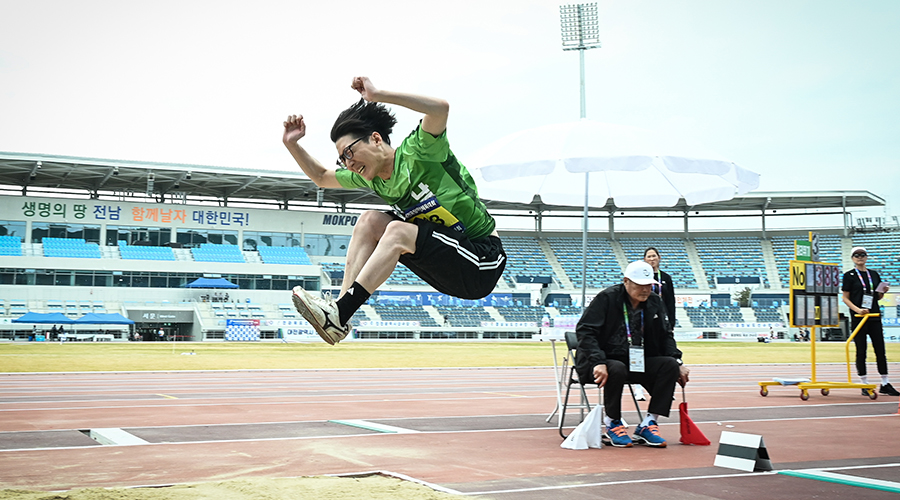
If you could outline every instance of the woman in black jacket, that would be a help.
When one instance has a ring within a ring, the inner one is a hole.
[[[676,319],[675,317],[676,305],[674,286],[671,276],[667,273],[660,270],[659,266],[661,258],[657,248],[650,247],[645,250],[643,259],[646,263],[650,264],[653,269],[654,277],[661,285],[654,285],[653,290],[656,293],[662,298],[667,318],[668,326],[669,331],[674,331]]]

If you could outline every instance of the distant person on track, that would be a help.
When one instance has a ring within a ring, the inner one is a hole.
[[[843,274],[842,299],[851,311],[851,331],[856,329],[862,319],[855,316],[871,313],[881,313],[879,301],[889,289],[887,283],[883,282],[876,271],[867,268],[867,250],[859,245],[850,251],[855,268]],[[862,383],[868,384],[866,360],[867,342],[866,337],[870,337],[876,358],[877,368],[881,378],[880,394],[891,396],[900,396],[899,392],[890,384],[881,317],[869,317],[854,339],[856,350],[856,367]],[[862,389],[862,394],[868,396],[867,389]]]
[[[350,86],[361,94],[362,99],[339,115],[330,133],[338,151],[337,169],[324,167],[297,142],[307,134],[303,115],[290,115],[284,123],[283,142],[304,173],[318,186],[324,188],[369,188],[393,208],[393,212],[365,211],[356,224],[349,244],[343,281],[339,299],[323,298],[296,286],[293,291],[293,302],[298,311],[330,345],[340,341],[351,332],[350,318],[375,290],[387,280],[399,261],[439,292],[465,299],[481,299],[493,291],[505,268],[506,256],[495,228],[495,221],[479,198],[473,178],[450,150],[446,129],[449,105],[442,99],[377,89],[367,77],[354,77]],[[391,146],[390,135],[397,120],[383,103],[401,106],[424,114],[418,126],[395,148]]]
[[[641,260],[629,264],[624,273],[623,283],[606,288],[597,295],[584,312],[577,325],[578,347],[576,354],[576,366],[579,380],[592,381],[604,387],[606,410],[605,422],[607,430],[604,438],[614,447],[632,447],[633,441],[653,447],[666,447],[666,441],[660,436],[657,423],[660,416],[669,417],[676,382],[684,386],[689,380],[689,369],[684,366],[671,329],[668,325],[662,299],[652,292],[653,285],[659,285],[649,264]],[[646,387],[651,396],[646,417],[635,430],[633,438],[628,436],[621,418],[621,399],[626,380]]]

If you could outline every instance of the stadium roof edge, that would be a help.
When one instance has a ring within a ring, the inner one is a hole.
[[[352,189],[319,189],[302,171],[228,167],[188,164],[107,159],[0,151],[0,185],[38,194],[42,190],[51,197],[54,189],[80,192],[92,196],[98,193],[150,193],[158,202],[182,196],[212,200],[244,199],[281,202],[294,201],[300,205],[320,201],[327,205],[346,207],[353,205],[386,207],[385,202],[372,192]],[[690,206],[682,198],[675,207],[619,208],[610,200],[603,206],[590,207],[593,211],[620,212],[696,212],[833,209],[843,209],[884,206],[886,200],[868,191],[839,190],[823,191],[752,192],[726,201]],[[485,204],[493,211],[509,210],[522,213],[577,212],[583,209],[579,206],[554,206],[545,204],[536,196],[531,203],[512,203],[485,199]]]

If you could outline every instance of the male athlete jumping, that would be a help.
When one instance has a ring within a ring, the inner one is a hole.
[[[351,87],[362,95],[362,99],[339,115],[330,133],[338,151],[337,169],[324,167],[297,142],[307,134],[303,115],[291,115],[284,123],[283,142],[305,174],[318,186],[324,188],[370,188],[393,208],[393,212],[365,211],[356,224],[349,244],[341,293],[337,300],[322,298],[299,287],[293,289],[293,302],[298,311],[330,345],[340,341],[351,331],[350,317],[391,274],[399,261],[438,291],[460,298],[481,299],[493,290],[505,268],[506,256],[492,218],[479,198],[473,178],[450,150],[446,132],[449,104],[442,99],[377,89],[367,77],[354,77]],[[384,103],[402,106],[423,114],[420,124],[395,148],[391,146],[390,135],[396,120]]]

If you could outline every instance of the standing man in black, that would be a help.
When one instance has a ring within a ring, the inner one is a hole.
[[[621,419],[621,398],[626,381],[637,383],[647,388],[651,395],[646,417],[635,430],[633,439],[639,443],[655,447],[666,447],[666,441],[660,436],[657,421],[660,416],[669,417],[676,382],[683,385],[689,381],[689,370],[683,363],[672,332],[668,325],[662,299],[652,292],[652,286],[659,283],[654,279],[652,266],[642,261],[636,261],[628,265],[624,273],[623,283],[606,288],[598,294],[584,312],[576,328],[579,343],[576,355],[576,367],[580,380],[594,382],[605,388],[605,396],[607,437],[613,447],[631,447],[633,443]]]
[[[889,289],[887,283],[883,283],[877,271],[866,268],[868,253],[865,248],[860,246],[852,248],[851,255],[855,268],[843,274],[842,299],[851,311],[851,330],[855,330],[862,319],[855,316],[871,313],[882,314],[879,301]],[[881,316],[869,318],[854,339],[856,350],[856,367],[862,383],[868,384],[866,360],[867,343],[866,336],[870,337],[876,358],[877,367],[882,380],[878,393],[890,396],[900,396],[900,392],[893,388],[888,379],[888,369]],[[862,388],[862,395],[868,395],[867,390]]]

